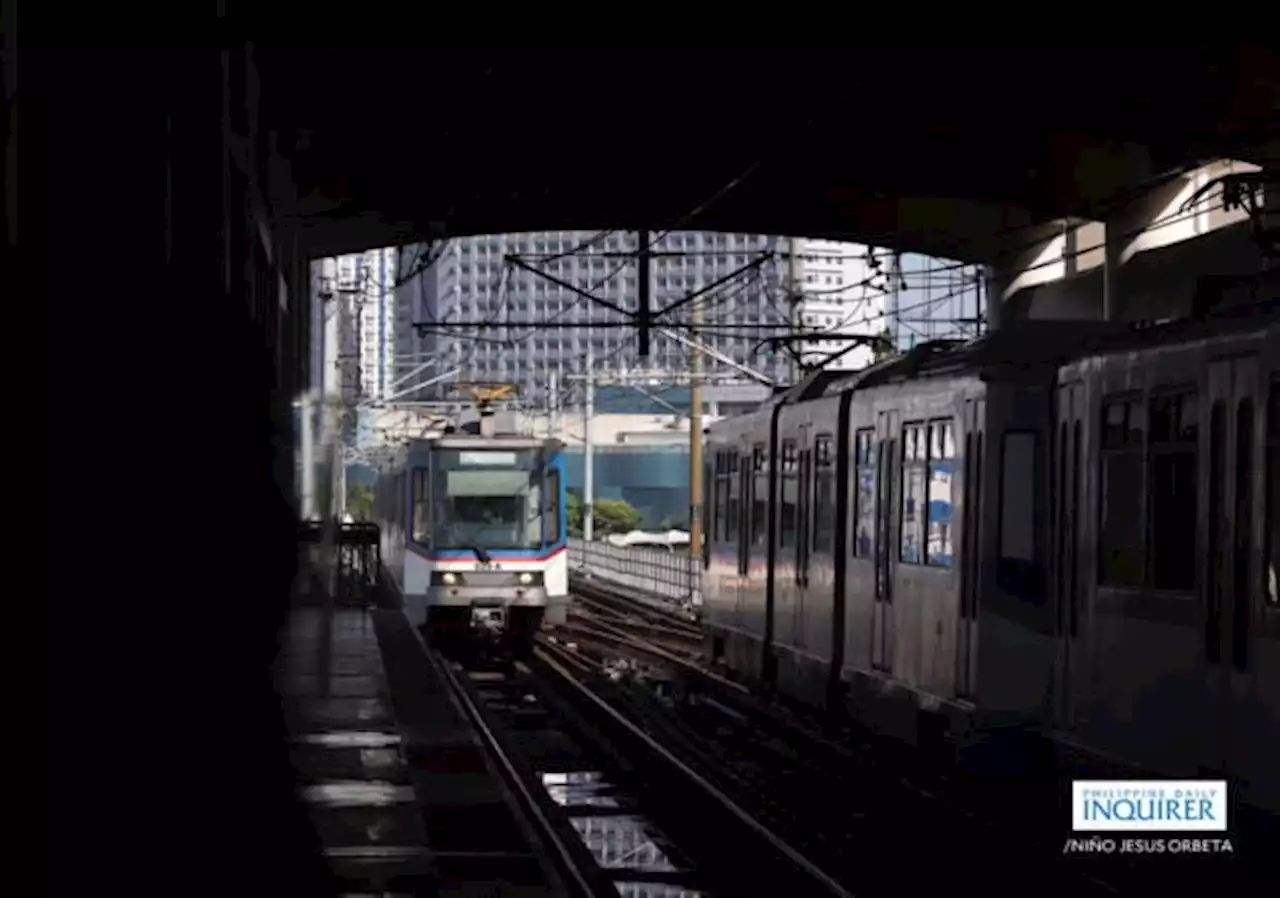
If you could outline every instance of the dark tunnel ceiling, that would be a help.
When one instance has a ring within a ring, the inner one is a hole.
[[[1167,174],[1212,157],[1248,158],[1261,141],[1275,140],[1280,77],[1274,53],[1236,48],[949,50],[852,49],[835,59],[830,51],[701,50],[682,61],[674,50],[327,50],[257,49],[265,116],[291,160],[299,194],[345,198],[337,209],[306,212],[309,239],[319,255],[441,231],[449,235],[595,227],[670,227],[755,163],[761,163],[740,185],[687,223],[690,228],[843,237],[979,261],[998,251],[990,235],[1069,215],[1096,217],[1138,183],[1114,164],[1123,143],[1146,146],[1155,174]]]

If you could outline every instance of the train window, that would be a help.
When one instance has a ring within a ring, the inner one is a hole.
[[[758,444],[753,447],[752,458],[753,476],[749,479],[750,491],[750,523],[751,545],[762,548],[766,546],[769,537],[767,515],[769,485],[768,481],[766,460],[763,446]]]
[[[1035,559],[1035,540],[1036,438],[1034,433],[1021,431],[1006,431],[1002,439],[1001,484],[999,529],[1000,563],[1002,571],[1033,563]]]
[[[729,466],[725,481],[725,504],[723,541],[733,543],[738,542],[740,509],[740,490],[738,456],[732,452],[729,456]]]
[[[779,488],[780,496],[779,543],[781,547],[790,547],[796,545],[796,541],[799,519],[797,503],[797,450],[795,440],[787,439],[782,442],[782,458]]]
[[[924,523],[926,511],[927,455],[926,429],[924,423],[903,425],[902,465],[902,503],[900,541],[900,560],[905,563],[918,564],[922,562],[922,550]]]
[[[815,450],[815,473],[813,485],[814,530],[812,545],[815,552],[830,553],[834,551],[836,522],[836,479],[835,460],[832,447],[832,436],[820,436],[816,439]]]
[[[1152,445],[1188,442],[1194,443],[1197,438],[1198,408],[1194,394],[1184,393],[1153,396],[1150,402],[1151,411],[1150,422],[1150,441]]]
[[[781,454],[781,474],[795,474],[798,459],[798,455],[796,443],[794,439],[786,439],[782,441]]]
[[[395,494],[394,498],[395,518],[397,525],[397,532],[403,536],[405,524],[405,498],[407,473],[402,470],[397,474],[395,482]]]
[[[1104,402],[1102,417],[1103,425],[1099,549],[1099,574],[1102,584],[1139,587],[1143,581],[1143,553],[1142,434],[1141,405],[1135,400],[1123,399]]]
[[[1150,504],[1150,556],[1152,585],[1158,590],[1189,590],[1195,587],[1197,507],[1197,407],[1194,394],[1152,396],[1148,467]]]
[[[545,532],[544,543],[556,543],[560,537],[560,516],[559,512],[560,504],[560,471],[556,468],[550,468],[547,473],[546,480],[546,494]]]
[[[429,500],[429,470],[424,468],[418,468],[413,470],[413,519],[412,524],[414,541],[424,545],[429,545],[431,536]]]
[[[800,453],[798,468],[797,492],[796,557],[797,570],[803,571],[807,566],[807,556],[811,542],[812,520],[812,506],[813,458],[811,450],[805,450]]]
[[[856,537],[853,544],[854,555],[858,557],[871,557],[875,544],[875,458],[873,452],[873,428],[865,428],[857,431],[855,435],[855,460],[856,492],[855,503]]]
[[[1206,657],[1210,663],[1219,663],[1221,650],[1221,594],[1222,560],[1225,554],[1222,542],[1223,532],[1222,526],[1225,516],[1222,485],[1225,463],[1226,427],[1225,403],[1220,400],[1213,403],[1210,412],[1208,445],[1209,453],[1208,463],[1209,473],[1206,516],[1207,522],[1206,534],[1205,583],[1206,610],[1204,636]]]
[[[1280,522],[1276,519],[1280,510],[1280,381],[1273,381],[1270,385],[1267,406],[1267,431],[1265,502],[1266,510],[1264,537],[1266,541],[1265,554],[1263,593],[1266,602],[1273,607],[1280,607]]]
[[[725,466],[725,453],[717,452],[712,457],[712,464],[709,476],[703,485],[709,495],[703,509],[704,521],[704,541],[717,542],[721,537],[723,518],[723,498],[721,494],[721,480]]]
[[[954,424],[949,420],[937,420],[929,422],[928,477],[926,500],[926,563],[935,566],[950,566],[954,554],[952,534],[952,487],[956,454],[955,447]]]
[[[719,470],[721,463],[719,453],[709,457],[704,466],[703,489],[703,497],[700,511],[703,529],[703,544],[715,541],[718,533],[719,517]]]
[[[1244,398],[1237,404],[1235,517],[1235,544],[1234,549],[1232,634],[1233,662],[1238,669],[1246,670],[1248,659],[1248,632],[1252,599],[1249,572],[1252,559],[1251,544],[1253,533],[1253,464],[1254,406],[1252,398]]]

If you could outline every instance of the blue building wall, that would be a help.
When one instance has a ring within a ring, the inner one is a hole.
[[[669,517],[684,523],[688,517],[689,454],[683,447],[601,447],[594,451],[595,498],[623,499],[644,514],[644,528],[657,528],[663,519]],[[583,490],[584,461],[581,449],[567,449],[566,454],[566,481],[568,488],[581,494]]]
[[[644,414],[672,414],[672,407],[687,415],[690,408],[690,389],[686,386],[646,387],[644,392],[629,386],[598,387],[594,399],[595,413]]]

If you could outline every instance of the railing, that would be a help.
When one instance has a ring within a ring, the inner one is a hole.
[[[629,587],[681,603],[702,605],[701,559],[692,557],[683,552],[660,548],[615,546],[605,542],[587,543],[579,538],[569,538],[569,565],[577,576],[591,577]]]
[[[378,586],[381,563],[379,528],[373,523],[334,523],[331,537],[335,544],[326,548],[325,525],[317,521],[308,521],[300,523],[298,533],[299,562],[295,588],[295,598],[305,603],[323,602],[329,595],[340,605],[362,605],[370,602]]]

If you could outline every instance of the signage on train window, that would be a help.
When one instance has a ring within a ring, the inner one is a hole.
[[[514,467],[517,463],[516,453],[512,452],[484,451],[460,451],[459,456],[459,464],[465,466],[497,466]]]

